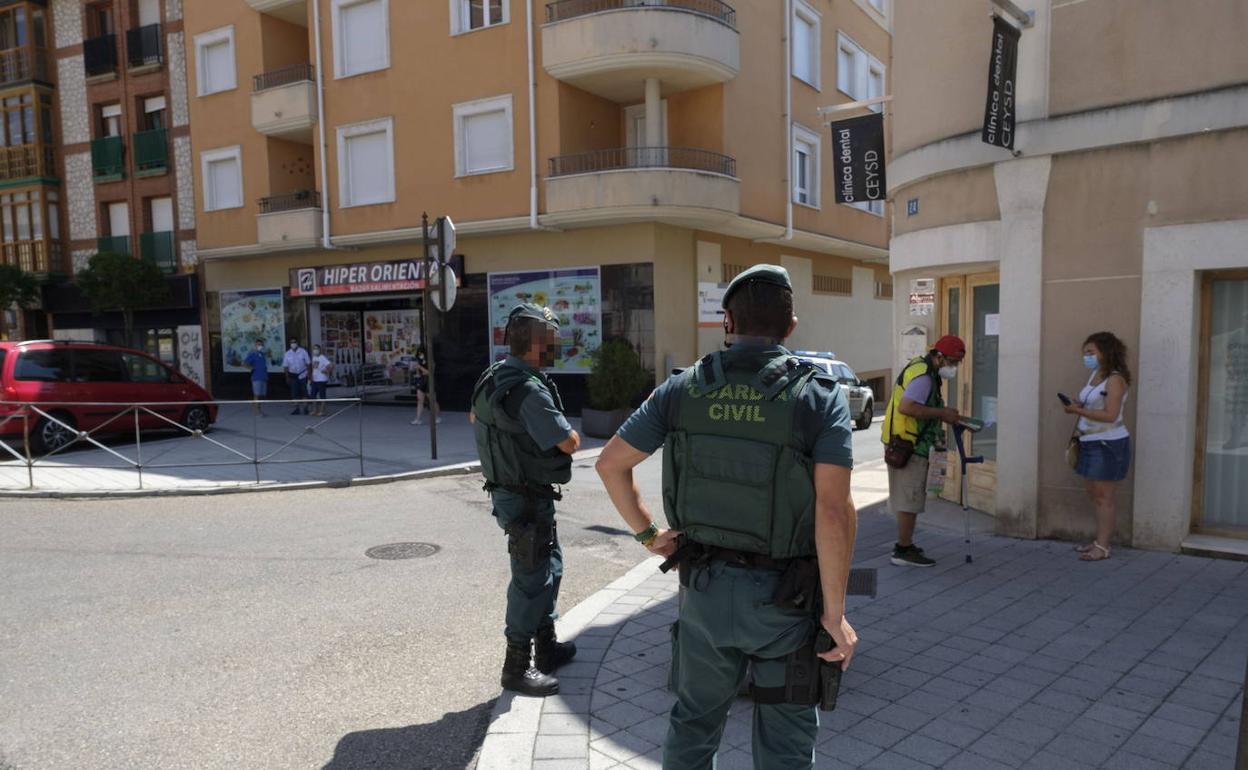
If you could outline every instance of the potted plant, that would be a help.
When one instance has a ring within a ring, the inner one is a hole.
[[[626,340],[616,339],[606,342],[591,354],[591,370],[587,379],[589,406],[582,410],[582,431],[585,435],[598,438],[610,438],[631,413],[644,389],[651,384],[651,375],[641,364],[637,354]]]

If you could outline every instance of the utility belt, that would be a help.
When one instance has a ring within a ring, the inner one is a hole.
[[[528,508],[527,503],[531,500],[543,500],[558,501],[562,500],[562,492],[553,485],[530,485],[526,484],[516,485],[498,484],[486,481],[482,488],[488,493],[501,489],[526,498],[526,513]]]
[[[500,488],[524,497],[523,515],[505,529],[508,539],[508,552],[523,570],[533,570],[547,563],[557,543],[557,525],[553,518],[539,520],[536,514],[537,503],[542,500],[558,501],[562,499],[561,493],[553,487],[543,487],[527,485],[500,485],[487,482],[485,488],[488,493]]]

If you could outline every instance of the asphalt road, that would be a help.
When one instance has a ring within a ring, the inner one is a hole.
[[[3,770],[122,768],[322,768],[329,769],[463,768],[472,762],[498,688],[507,566],[504,542],[476,475],[370,487],[203,497],[100,501],[0,501],[0,766]],[[622,529],[587,460],[582,461],[558,509],[567,566],[560,603],[567,610],[647,556]],[[428,558],[384,562],[364,556],[372,546],[413,541],[433,543],[441,549]],[[637,474],[648,500],[658,506],[659,463],[652,459]],[[874,430],[854,434],[859,462],[880,456],[878,433]]]

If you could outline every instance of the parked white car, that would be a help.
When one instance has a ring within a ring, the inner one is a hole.
[[[846,395],[849,401],[851,413],[857,429],[862,430],[869,428],[874,416],[874,391],[860,380],[849,365],[837,359],[832,352],[804,351],[793,351],[797,356],[814,364],[835,378]]]

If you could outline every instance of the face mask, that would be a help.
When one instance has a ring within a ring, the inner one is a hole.
[[[314,348],[313,351],[314,355],[318,355],[319,356],[321,352],[319,348]]]
[[[294,350],[298,347],[298,343],[291,343],[290,346],[290,350]]]
[[[1083,362],[1085,369],[1094,370],[1099,368],[1099,362],[1097,356],[1093,355],[1083,355]]]
[[[957,375],[957,366],[948,366],[938,369],[940,377],[946,380],[954,379]]]

